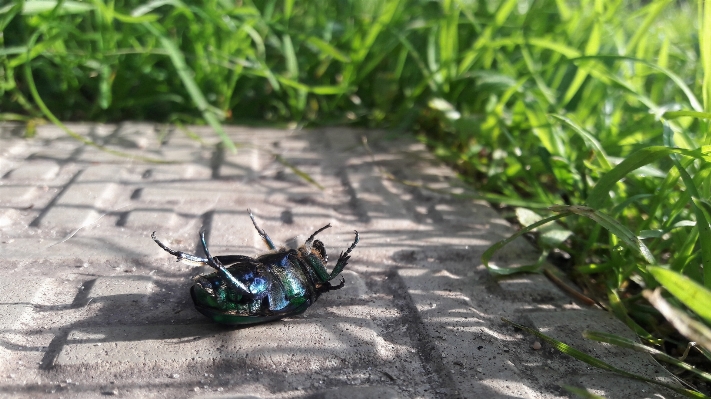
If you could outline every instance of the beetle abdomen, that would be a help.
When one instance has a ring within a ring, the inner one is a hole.
[[[224,255],[212,257],[209,250],[203,231],[200,236],[205,258],[195,255],[171,249],[156,238],[154,231],[151,236],[157,245],[181,261],[193,265],[206,265],[217,271],[197,278],[191,290],[191,297],[197,310],[217,322],[227,324],[255,324],[279,319],[287,316],[301,314],[319,298],[320,294],[342,288],[346,282],[342,276],[339,284],[333,286],[330,282],[341,273],[350,258],[350,254],[359,241],[359,234],[355,231],[355,240],[339,257],[332,271],[328,272],[325,267],[328,260],[325,247],[321,241],[315,239],[315,235],[332,226],[328,224],[317,230],[297,249],[284,249],[278,250],[266,232],[258,227],[250,211],[249,215],[257,232],[272,252],[260,256],[256,259],[245,255]]]

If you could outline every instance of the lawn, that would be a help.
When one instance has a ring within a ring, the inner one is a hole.
[[[30,135],[38,122],[68,120],[96,121],[149,120],[179,124],[205,123],[222,133],[221,124],[358,125],[414,134],[461,174],[462,178],[521,227],[520,235],[531,231],[542,254],[539,264],[504,270],[488,263],[489,255],[506,243],[495,244],[483,259],[493,273],[550,272],[549,262],[563,268],[592,300],[615,313],[649,345],[678,357],[686,352],[690,341],[697,343],[684,360],[709,372],[711,341],[711,84],[711,7],[703,1],[543,0],[472,1],[468,0],[347,0],[324,2],[206,0],[14,1],[0,8],[0,120],[24,121]],[[691,382],[711,381],[710,375],[696,373]],[[222,134],[227,148],[233,144]]]

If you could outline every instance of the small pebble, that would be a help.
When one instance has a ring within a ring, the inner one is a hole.
[[[540,342],[539,341],[535,341],[532,345],[532,349],[537,350],[541,349],[542,346]]]
[[[179,378],[179,374],[173,374],[169,377],[173,379],[177,379]]]

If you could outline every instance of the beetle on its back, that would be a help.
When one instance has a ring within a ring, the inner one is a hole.
[[[347,250],[341,253],[333,270],[329,273],[326,269],[328,258],[325,247],[320,240],[315,240],[315,235],[332,226],[328,224],[314,232],[299,249],[277,249],[265,231],[258,227],[250,210],[249,215],[258,233],[272,251],[256,258],[240,255],[211,256],[202,232],[201,239],[206,258],[200,257],[171,249],[158,240],[153,232],[151,237],[160,247],[184,263],[196,266],[210,266],[217,272],[197,277],[196,282],[191,289],[191,296],[197,310],[218,323],[229,324],[253,324],[271,321],[302,313],[317,300],[322,293],[342,288],[345,283],[344,279],[337,285],[331,285],[330,281],[341,273],[350,258],[350,253],[359,242],[359,234],[355,230],[355,240]]]

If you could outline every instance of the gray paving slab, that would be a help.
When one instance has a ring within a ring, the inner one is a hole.
[[[0,397],[33,398],[37,397],[274,398],[568,398],[564,385],[583,387],[606,397],[674,397],[666,390],[594,370],[543,345],[533,350],[534,339],[501,321],[501,316],[534,327],[627,370],[672,382],[670,375],[648,357],[582,339],[581,332],[587,328],[633,337],[622,324],[604,312],[575,303],[540,275],[524,275],[498,280],[491,277],[479,261],[487,246],[513,233],[507,222],[485,203],[450,196],[465,190],[452,171],[435,161],[423,145],[403,135],[338,128],[301,131],[231,127],[226,131],[238,145],[238,153],[227,152],[207,127],[187,127],[204,136],[202,143],[189,138],[181,129],[165,125],[123,123],[118,125],[70,124],[71,128],[103,145],[137,156],[156,158],[169,163],[153,163],[118,157],[79,144],[51,125],[40,127],[34,140],[21,139],[22,126],[0,123],[0,294]],[[267,250],[246,215],[249,207],[278,246],[297,247],[314,231],[328,223],[333,226],[320,234],[332,258],[351,243],[356,229],[362,237],[345,272],[346,287],[325,294],[302,315],[248,328],[225,327],[212,323],[194,309],[189,294],[192,278],[207,271],[176,262],[150,239],[151,231],[172,248],[202,255],[197,233],[204,230],[213,254],[259,255]],[[538,256],[524,240],[517,240],[494,259],[499,266],[528,263]],[[320,187],[305,181],[293,168],[308,174]],[[438,188],[436,193],[417,184]]]

